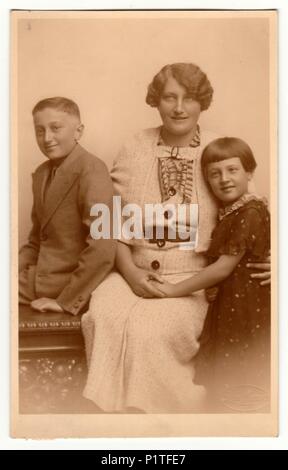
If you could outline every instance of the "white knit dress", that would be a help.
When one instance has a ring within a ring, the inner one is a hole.
[[[94,292],[91,299],[89,310],[82,318],[82,327],[85,340],[89,372],[84,395],[106,412],[123,412],[130,407],[137,408],[147,413],[193,413],[200,409],[205,393],[203,388],[193,384],[193,359],[199,349],[198,341],[208,307],[202,291],[188,297],[171,299],[144,299],[135,295],[130,287],[119,273],[113,271]],[[168,241],[162,247],[143,239],[129,242],[135,264],[140,267],[153,271],[152,263],[156,260],[158,265],[157,273],[170,282],[178,282],[198,272],[205,264],[205,259],[201,253],[208,248],[211,232],[215,224],[216,216],[216,207],[202,178],[200,163],[201,152],[206,145],[217,136],[211,133],[201,132],[201,145],[195,148],[187,147],[179,149],[184,157],[194,162],[192,203],[199,203],[198,243],[196,251],[180,249],[180,244]],[[158,160],[165,150],[159,143],[160,128],[145,130],[137,135],[123,148],[115,162],[111,175],[113,180],[116,193],[121,195],[123,204],[135,203],[144,208],[145,203],[161,203],[162,198],[160,190],[158,170]]]

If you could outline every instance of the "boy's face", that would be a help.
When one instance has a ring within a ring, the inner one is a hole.
[[[65,157],[71,152],[76,144],[76,141],[81,137],[83,130],[83,125],[81,125],[77,116],[71,115],[63,111],[51,108],[46,108],[41,111],[36,112],[34,115],[34,123],[36,138],[39,147],[43,154],[52,160]]]
[[[226,205],[232,203],[238,199],[248,191],[248,183],[252,177],[252,173],[246,172],[239,157],[234,157],[222,161],[210,163],[207,166],[206,173],[209,184],[215,196]]]

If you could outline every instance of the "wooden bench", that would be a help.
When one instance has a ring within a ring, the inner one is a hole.
[[[20,413],[76,413],[97,412],[97,408],[89,401],[82,397],[82,393],[85,383],[87,371],[84,344],[81,329],[81,315],[75,316],[65,313],[55,313],[51,312],[39,313],[27,306],[19,305],[19,399]]]

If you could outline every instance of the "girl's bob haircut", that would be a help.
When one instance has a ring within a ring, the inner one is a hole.
[[[257,164],[251,149],[246,142],[241,139],[234,137],[225,137],[214,140],[206,146],[202,154],[201,160],[201,164],[203,175],[207,181],[207,168],[208,164],[221,161],[232,158],[238,157],[241,161],[242,165],[246,172],[252,172],[256,169]]]

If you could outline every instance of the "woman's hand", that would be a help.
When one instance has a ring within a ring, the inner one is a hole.
[[[175,284],[170,283],[165,281],[163,281],[159,286],[159,288],[164,295],[169,298],[177,297],[177,293],[175,288]],[[152,282],[153,286],[155,284],[153,280]]]
[[[140,297],[149,298],[158,297],[160,298],[166,296],[158,289],[158,285],[163,282],[162,278],[157,274],[148,270],[143,269],[136,266],[133,260],[132,255],[131,248],[123,243],[118,243],[117,249],[116,260],[116,265],[119,271],[126,280],[135,294]],[[154,281],[156,285],[153,285],[152,280]]]
[[[160,286],[163,282],[162,278],[157,274],[153,272],[136,267],[128,274],[130,275],[125,277],[130,286],[133,291],[137,296],[145,298],[156,298],[154,297],[162,298],[166,295],[160,290]]]
[[[261,280],[260,285],[264,286],[265,285],[269,285],[271,282],[271,266],[270,255],[264,262],[256,263],[248,263],[247,266],[249,268],[262,270],[262,272],[258,273],[253,273],[250,275],[252,279],[253,278],[259,279]]]
[[[214,302],[216,300],[219,289],[217,286],[215,286],[205,289],[205,294],[206,300],[210,303]]]

